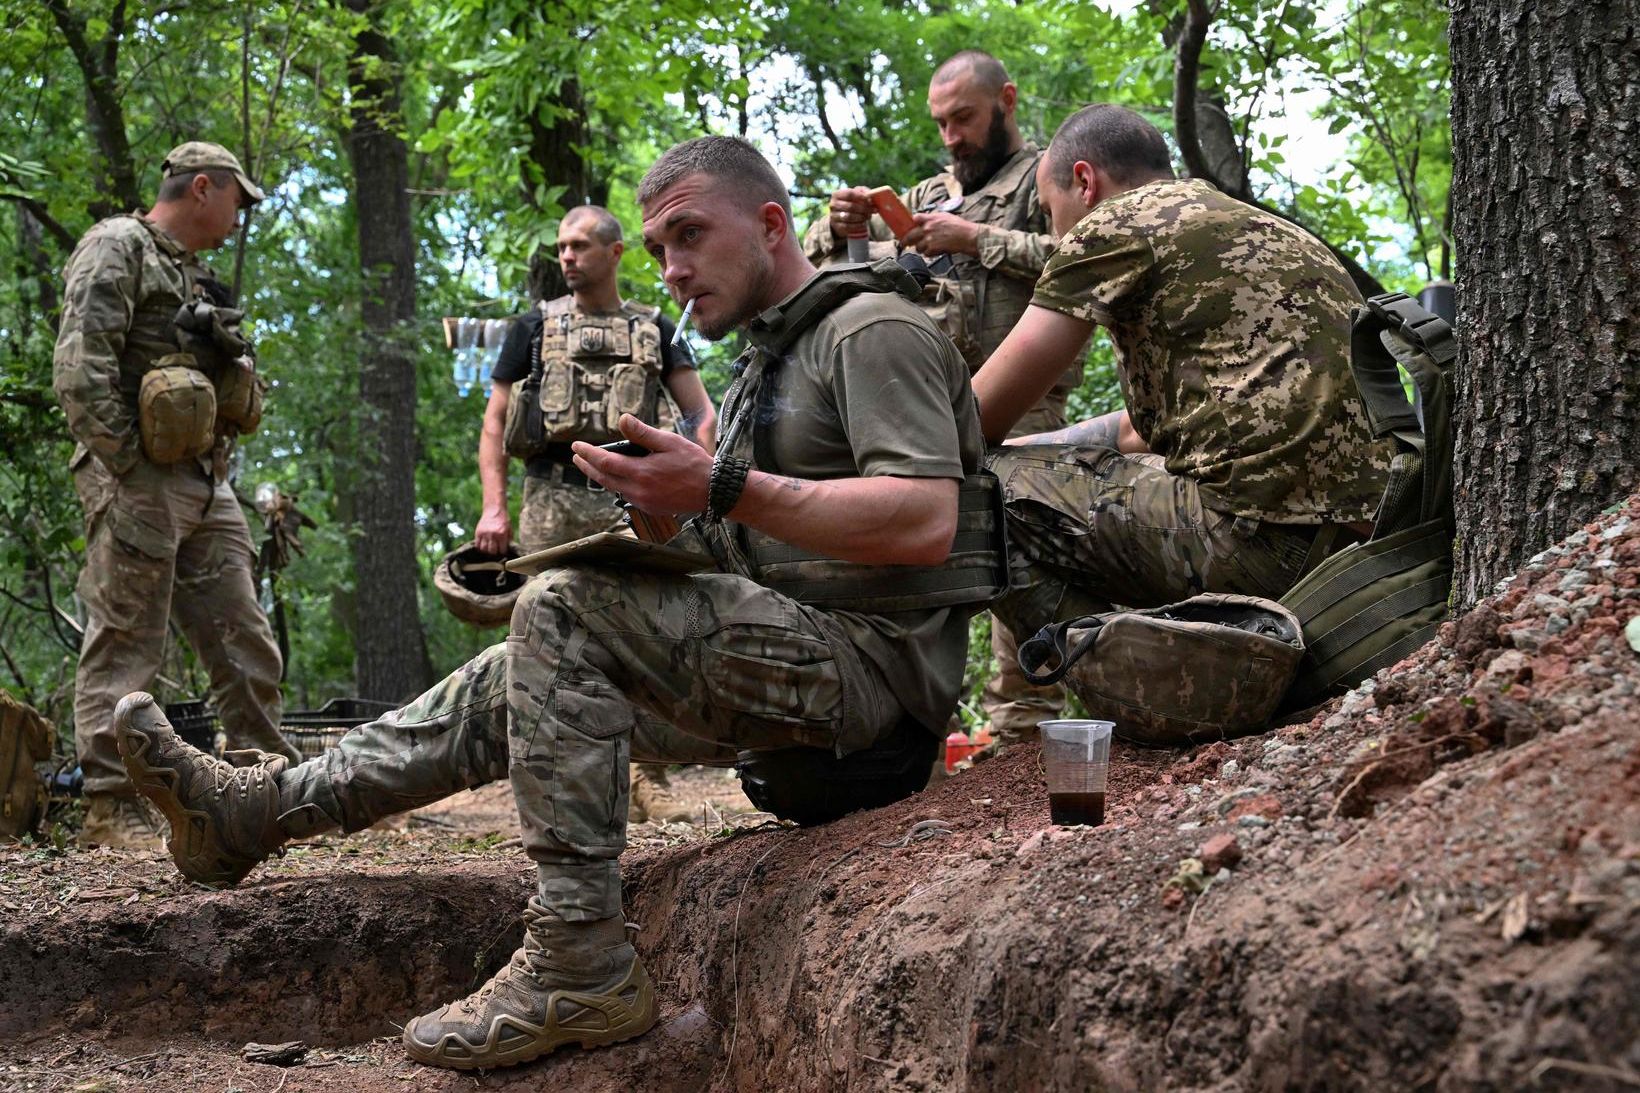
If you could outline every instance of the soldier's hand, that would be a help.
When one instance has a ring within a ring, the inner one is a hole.
[[[951,213],[935,212],[914,214],[913,219],[917,225],[903,239],[904,245],[916,249],[923,255],[932,257],[948,253],[978,255],[978,241],[981,225]]]
[[[840,239],[869,234],[869,220],[874,208],[869,197],[870,189],[862,186],[842,189],[833,192],[830,204],[830,224],[833,235]]]
[[[649,456],[623,456],[578,440],[572,445],[573,459],[578,469],[637,508],[655,515],[693,514],[705,510],[713,458],[701,446],[680,435],[646,425],[628,413],[618,421],[624,438],[650,451]]]
[[[510,522],[506,508],[496,511],[486,510],[481,517],[475,532],[475,544],[478,550],[490,555],[503,555],[510,545]]]

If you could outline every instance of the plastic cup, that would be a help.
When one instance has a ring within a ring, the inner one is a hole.
[[[1050,802],[1051,820],[1056,825],[1097,825],[1103,824],[1111,739],[1114,723],[1102,720],[1063,719],[1040,722],[1039,727]]]

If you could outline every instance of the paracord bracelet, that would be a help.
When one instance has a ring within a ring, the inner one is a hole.
[[[738,501],[744,489],[752,465],[749,460],[723,455],[714,462],[709,481],[709,491],[707,509],[704,515],[705,520],[710,523],[722,522]]]

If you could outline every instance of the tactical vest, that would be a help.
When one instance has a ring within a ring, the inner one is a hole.
[[[937,274],[917,301],[957,346],[972,372],[978,370],[1027,308],[1035,287],[1032,279],[1014,278],[994,273],[972,255],[952,255],[946,272]],[[945,172],[928,182],[913,213],[950,212],[976,224],[1012,231],[1031,231],[1028,192],[1041,154],[1017,156],[982,187],[967,194],[954,176]]]
[[[122,387],[135,409],[145,453],[153,463],[165,465],[205,456],[222,446],[221,458],[212,458],[213,467],[225,467],[227,445],[218,442],[254,432],[259,424],[267,383],[254,372],[254,360],[235,319],[231,333],[221,328],[219,307],[226,305],[227,288],[205,275],[209,272],[188,257],[172,255],[169,242],[146,218],[130,214],[145,230],[153,247],[174,259],[184,282],[180,303],[155,292],[140,298],[121,361]],[[239,355],[251,360],[251,367],[242,366]],[[224,348],[232,340],[237,357]],[[187,311],[189,324],[179,322]]]
[[[580,441],[599,443],[622,439],[617,424],[622,414],[630,413],[649,424],[656,420],[661,392],[662,355],[659,309],[627,301],[616,314],[590,315],[577,309],[572,294],[541,303],[543,320],[540,351],[516,398],[510,399],[503,441],[507,454],[526,459],[543,453],[549,445]]]
[[[1281,600],[1302,624],[1306,648],[1297,679],[1286,701],[1289,709],[1305,708],[1357,684],[1431,640],[1448,614],[1455,526],[1452,498],[1452,443],[1448,424],[1453,391],[1449,366],[1458,352],[1450,325],[1398,291],[1372,297],[1352,315],[1351,366],[1375,437],[1393,437],[1397,449],[1370,538],[1337,551],[1309,572]],[[1407,401],[1397,364],[1410,374],[1420,398],[1422,413]],[[1320,539],[1332,529],[1324,527],[1313,550],[1321,554],[1331,545]]]
[[[874,565],[843,561],[782,542],[759,531],[731,522],[696,525],[721,566],[804,603],[828,609],[878,614],[987,603],[1007,590],[1008,574],[1001,484],[989,471],[982,470],[966,477],[960,486],[958,526],[951,554],[938,566]],[[918,295],[917,283],[891,259],[870,264],[841,266],[820,271],[817,284],[777,318],[778,332],[771,343],[751,346],[735,364],[736,378],[724,398],[719,457],[743,457],[764,473],[783,473],[772,453],[767,428],[774,418],[775,378],[793,344],[827,314],[852,297],[867,292],[897,292],[913,301]]]

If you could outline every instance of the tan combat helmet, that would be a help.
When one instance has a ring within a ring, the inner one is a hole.
[[[189,141],[176,147],[166,156],[161,168],[163,178],[206,171],[231,171],[251,205],[264,200],[265,194],[245,173],[238,159],[225,147],[211,142]]]

